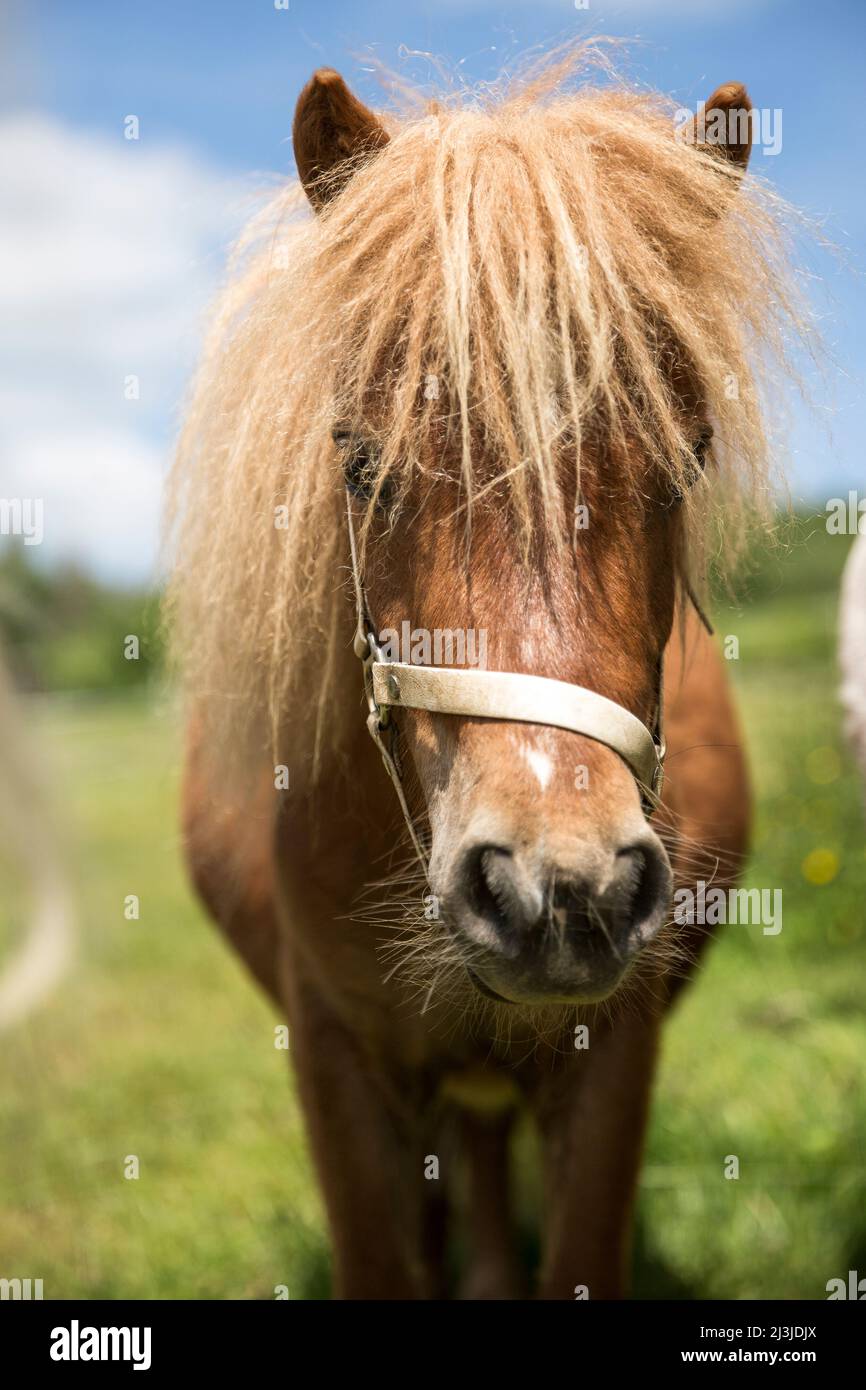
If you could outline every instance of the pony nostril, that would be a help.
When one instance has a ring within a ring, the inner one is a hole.
[[[652,844],[638,844],[619,850],[617,858],[624,868],[619,881],[618,901],[615,905],[620,925],[629,932],[653,934],[667,903],[671,882],[670,872],[665,855]]]
[[[522,871],[510,847],[484,843],[468,851],[464,862],[461,884],[463,901],[477,922],[482,925],[487,943],[508,954],[520,949],[526,940],[526,935],[543,916],[544,902],[540,887]]]
[[[505,847],[493,845],[481,845],[472,850],[467,858],[465,870],[465,891],[468,902],[474,912],[496,926],[506,924],[514,915],[517,905],[511,868],[513,860],[512,852]]]

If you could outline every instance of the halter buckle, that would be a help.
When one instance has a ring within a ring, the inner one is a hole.
[[[384,729],[388,727],[391,717],[390,706],[378,704],[375,698],[373,686],[372,665],[382,660],[382,650],[375,636],[374,630],[364,622],[364,626],[359,625],[354,641],[354,651],[362,662],[364,688],[368,706],[368,725],[373,733],[372,721],[374,718],[377,729]]]

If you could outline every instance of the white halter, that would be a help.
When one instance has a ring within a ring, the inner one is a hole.
[[[662,791],[665,750],[662,703],[663,668],[659,659],[657,700],[652,732],[629,710],[597,692],[576,685],[537,675],[391,662],[385,659],[369,609],[362,581],[355,534],[351,494],[347,488],[347,512],[357,617],[354,651],[362,662],[368,707],[367,726],[394,785],[417,854],[426,872],[427,858],[406,800],[392,708],[410,708],[445,714],[539,724],[571,731],[606,745],[620,756],[636,779],[646,815],[651,815]]]

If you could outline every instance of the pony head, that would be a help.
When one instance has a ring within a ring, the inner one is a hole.
[[[761,359],[784,350],[786,326],[796,315],[781,255],[778,204],[744,175],[749,153],[749,97],[734,83],[716,91],[706,109],[723,115],[714,144],[702,144],[697,128],[679,129],[668,102],[616,83],[570,88],[571,58],[510,90],[379,118],[355,98],[335,71],[317,71],[300,96],[293,129],[299,184],[279,193],[244,245],[256,247],[226,292],[181,446],[175,481],[177,553],[174,599],[185,662],[221,745],[246,762],[303,758],[313,786],[348,720],[361,721],[343,680],[352,632],[345,503],[348,486],[369,609],[396,659],[543,675],[593,689],[651,724],[660,692],[660,664],[683,592],[700,583],[710,517],[723,515],[729,552],[741,531],[742,504],[766,495],[767,469],[759,381]],[[672,870],[628,766],[602,742],[551,727],[401,710],[400,736],[414,814],[429,827],[430,881],[441,935],[483,993],[525,1005],[605,998],[617,987],[669,918]]]

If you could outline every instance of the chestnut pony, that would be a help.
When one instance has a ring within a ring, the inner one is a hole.
[[[445,1295],[446,1215],[459,1215],[463,1296],[496,1299],[529,1291],[514,1246],[507,1176],[513,1119],[528,1110],[539,1136],[544,1187],[539,1295],[612,1299],[624,1293],[630,1217],[662,1017],[703,944],[703,928],[672,921],[673,882],[730,881],[746,849],[749,795],[744,760],[721,658],[697,608],[707,540],[720,521],[727,556],[768,476],[757,370],[783,347],[793,313],[774,197],[744,173],[750,149],[749,102],[742,86],[723,86],[708,101],[716,135],[678,123],[668,102],[609,80],[574,84],[569,58],[510,88],[376,116],[328,69],[317,71],[299,98],[293,133],[299,181],[279,190],[245,238],[218,313],[179,451],[171,497],[175,556],[171,611],[191,702],[184,812],[188,860],[204,903],[289,1023],[292,1059],[330,1224],[339,1296],[396,1299]],[[366,727],[349,534],[353,530],[364,601],[384,643],[408,631],[409,661],[449,665],[462,650],[489,670],[550,678],[599,694],[654,729],[663,656],[667,776],[662,805],[649,806],[627,761],[605,741],[552,723],[404,708],[387,725],[423,865],[413,851],[397,795]]]

